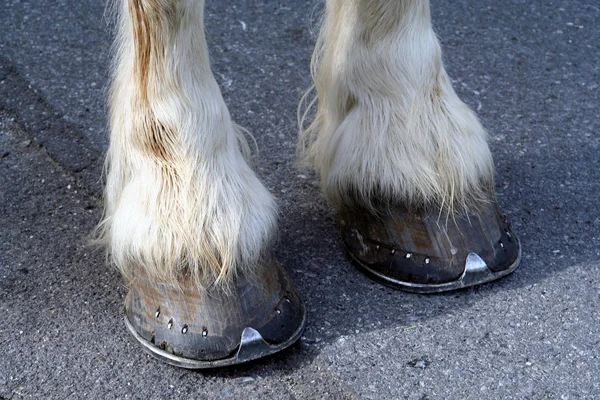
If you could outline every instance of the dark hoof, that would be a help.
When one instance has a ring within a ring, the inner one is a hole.
[[[150,354],[172,365],[192,369],[214,368],[237,364],[260,358],[281,351],[299,339],[305,324],[305,308],[285,271],[275,261],[255,280],[238,279],[228,294],[217,289],[199,290],[192,284],[173,285],[153,282],[143,277],[137,277],[132,283],[125,301],[125,323],[132,334]]]
[[[378,209],[376,215],[363,210],[342,213],[340,223],[345,250],[360,269],[387,285],[410,292],[431,293],[458,289],[491,281],[513,272],[520,262],[521,248],[519,241],[495,202],[485,204],[477,211],[450,216],[437,210],[411,212],[398,206]]]

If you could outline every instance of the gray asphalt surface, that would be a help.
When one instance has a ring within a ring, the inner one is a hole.
[[[296,103],[308,84],[308,67],[314,39],[310,16],[315,1],[210,2],[207,7],[207,26],[214,70],[235,121],[251,129],[261,149],[258,172],[281,206],[279,258],[293,276],[309,310],[308,328],[297,345],[274,357],[224,371],[192,372],[167,366],[146,355],[129,337],[122,322],[122,303],[126,292],[117,273],[105,267],[103,253],[86,246],[88,235],[100,216],[100,166],[107,144],[105,96],[111,34],[102,2],[90,0],[5,0],[0,17],[0,322],[0,399],[223,398],[248,399],[600,399],[600,75],[600,5],[591,1],[433,1],[434,25],[443,42],[447,67],[462,98],[477,111],[490,133],[497,169],[497,188],[500,201],[522,241],[524,254],[520,270],[499,282],[449,294],[424,296],[402,293],[376,284],[352,268],[340,249],[334,216],[320,194],[316,177],[294,165]]]

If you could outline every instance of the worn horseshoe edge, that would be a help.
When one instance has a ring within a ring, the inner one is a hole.
[[[142,337],[134,328],[125,314],[124,321],[127,328],[133,337],[142,345],[144,350],[151,355],[156,358],[171,365],[188,369],[208,369],[224,367],[235,365],[247,362],[271,355],[281,351],[295,343],[301,336],[304,330],[306,322],[306,314],[305,305],[302,303],[302,321],[299,327],[289,339],[277,345],[272,345],[267,343],[256,329],[250,327],[246,327],[241,334],[239,347],[232,356],[218,360],[208,361],[196,360],[178,356],[158,348],[153,344]]]
[[[425,294],[438,293],[465,288],[493,281],[501,278],[515,271],[520,263],[522,250],[520,245],[517,259],[506,269],[498,272],[494,272],[490,270],[485,262],[480,256],[475,253],[469,253],[465,261],[465,269],[460,278],[454,281],[436,284],[427,284],[413,283],[394,279],[381,274],[371,268],[357,259],[344,243],[341,244],[355,266],[367,275],[389,287],[413,293]]]

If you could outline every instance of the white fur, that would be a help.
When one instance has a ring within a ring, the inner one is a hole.
[[[328,0],[321,30],[313,58],[313,76],[318,102],[316,117],[306,130],[302,130],[303,120],[310,110],[301,115],[300,155],[320,174],[324,192],[331,203],[339,209],[356,200],[370,206],[375,199],[420,206],[428,204],[454,208],[489,198],[494,172],[486,134],[473,112],[457,97],[443,66],[440,45],[431,26],[428,0]]]
[[[200,286],[216,282],[227,283],[237,273],[252,273],[268,251],[276,229],[276,211],[274,200],[248,165],[239,147],[248,148],[237,126],[233,124],[216,82],[210,70],[208,52],[203,29],[203,0],[123,0],[120,13],[110,117],[111,140],[107,158],[107,180],[105,194],[105,216],[100,228],[113,262],[125,276],[131,278],[137,268],[142,268],[152,277],[173,282],[190,275]],[[150,55],[144,59],[142,53],[148,50]]]

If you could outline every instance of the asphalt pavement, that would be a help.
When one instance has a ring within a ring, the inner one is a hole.
[[[261,151],[256,171],[277,198],[281,209],[278,257],[291,274],[308,307],[308,327],[297,345],[273,357],[223,371],[193,372],[165,365],[145,354],[126,332],[121,315],[126,290],[117,272],[106,266],[103,251],[89,247],[89,234],[100,217],[102,159],[107,146],[106,99],[112,30],[103,3],[93,0],[5,0],[0,17],[0,322],[0,399],[172,399],[599,399],[600,395],[600,28],[600,3],[583,0],[432,1],[433,23],[443,45],[445,62],[460,97],[475,109],[488,130],[496,163],[498,198],[523,244],[521,269],[498,282],[447,294],[425,296],[404,293],[376,284],[354,269],[341,251],[334,215],[320,193],[317,176],[295,165],[296,104],[309,83],[309,63],[316,32],[315,18],[321,7],[315,0],[214,1],[207,5],[207,30],[214,71],[234,120],[254,133]]]

